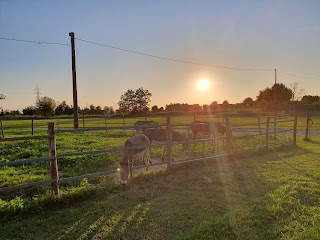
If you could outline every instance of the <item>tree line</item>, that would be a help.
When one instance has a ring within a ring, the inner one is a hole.
[[[303,110],[320,110],[320,96],[303,95],[305,91],[295,82],[288,87],[281,83],[277,83],[260,91],[259,92],[255,100],[250,97],[245,98],[242,102],[238,103],[232,104],[225,100],[221,103],[213,101],[209,104],[199,105],[201,104],[173,103],[168,104],[164,107],[160,107],[156,105],[149,107],[152,95],[150,91],[141,87],[135,90],[130,89],[120,96],[120,101],[118,102],[119,108],[115,111],[112,106],[103,106],[105,107],[91,105],[82,109],[78,109],[79,112],[86,115],[119,115],[144,116],[151,113],[154,114],[172,112],[209,112],[223,110],[223,111],[235,109],[259,109],[263,111],[271,112],[277,109],[277,111],[286,111],[294,109]],[[23,115],[39,115],[43,116],[62,115],[73,115],[73,109],[72,105],[68,105],[65,100],[58,104],[57,104],[55,100],[46,96],[39,99],[34,106],[28,106],[21,111]],[[19,115],[21,114],[18,110],[12,111],[3,111],[3,108],[0,113],[3,115]],[[5,99],[6,95],[0,94],[0,100]]]

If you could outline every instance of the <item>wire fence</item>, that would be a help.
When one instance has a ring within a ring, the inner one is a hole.
[[[236,152],[262,148],[268,148],[275,145],[291,143],[296,144],[297,124],[297,118],[285,119],[281,118],[276,121],[280,125],[275,129],[272,128],[275,117],[265,117],[266,121],[253,124],[245,124],[231,125],[227,117],[225,122],[195,123],[202,130],[201,136],[194,138],[191,137],[192,131],[191,126],[195,124],[171,123],[171,118],[167,118],[165,124],[160,124],[161,127],[167,129],[167,139],[163,142],[150,145],[151,148],[167,147],[167,153],[166,160],[149,165],[150,167],[165,164],[170,168],[170,166],[188,162],[213,159],[227,156]],[[75,129],[68,127],[62,127],[50,122],[46,130],[48,135],[24,137],[0,138],[0,142],[7,142],[29,140],[48,140],[49,157],[45,157],[26,159],[22,159],[6,162],[0,162],[0,167],[4,168],[9,167],[44,162],[49,162],[50,168],[50,179],[42,181],[22,184],[13,186],[8,186],[0,188],[0,192],[12,191],[18,189],[44,185],[51,185],[54,195],[58,196],[59,188],[59,184],[67,182],[80,180],[86,178],[96,178],[117,173],[117,169],[93,173],[88,173],[78,176],[60,178],[58,170],[58,160],[67,157],[78,157],[84,155],[89,155],[107,153],[120,153],[125,150],[141,148],[142,147],[118,147],[105,149],[64,153],[59,154],[56,149],[57,143],[56,136],[67,133],[72,133],[89,131],[132,131],[136,130],[133,125],[127,126],[122,126],[86,127]],[[215,125],[222,124],[226,127],[224,135],[204,131],[211,124]],[[186,136],[186,141],[173,141],[172,136],[174,130]],[[187,154],[183,155],[178,151],[172,150],[180,148],[179,144],[187,144],[188,147]],[[146,168],[146,165],[136,165],[131,168],[136,169]]]

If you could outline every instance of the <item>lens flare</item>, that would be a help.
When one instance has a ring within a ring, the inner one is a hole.
[[[198,81],[198,88],[201,90],[207,90],[209,87],[209,81],[206,79],[202,79]]]

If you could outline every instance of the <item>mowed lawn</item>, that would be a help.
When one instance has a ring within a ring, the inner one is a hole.
[[[309,143],[302,140],[303,136],[298,136],[298,147],[283,147],[238,155],[231,158],[223,158],[191,164],[177,165],[166,171],[144,174],[133,179],[128,187],[115,186],[107,190],[101,189],[91,194],[81,195],[71,200],[60,200],[55,203],[51,202],[52,207],[39,208],[2,221],[0,227],[0,239],[320,239],[320,137],[314,135]]]

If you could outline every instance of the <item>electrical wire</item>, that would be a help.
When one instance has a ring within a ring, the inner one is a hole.
[[[243,68],[239,68],[223,66],[214,65],[201,63],[194,62],[178,59],[171,58],[155,55],[137,51],[133,50],[126,49],[109,45],[95,42],[90,41],[78,38],[75,38],[76,40],[92,44],[96,45],[113,49],[122,51],[139,55],[144,56],[150,57],[158,59],[176,62],[201,66],[216,68],[220,68],[232,70],[247,71],[264,72],[268,72],[273,71],[275,70],[259,69]]]
[[[291,76],[299,78],[302,78],[316,80],[320,80],[320,78],[317,78],[305,76],[298,75],[287,73],[286,73],[279,71],[280,74]]]
[[[75,38],[76,40],[91,44],[109,48],[117,50],[135,54],[143,56],[150,57],[162,60],[177,62],[185,64],[189,64],[208,67],[225,69],[232,70],[246,71],[263,72],[270,72],[275,70],[265,69],[240,68],[224,66],[215,65],[202,63],[194,62],[178,59],[165,57],[156,55],[128,49],[117,47],[110,45],[95,42],[83,39],[77,38]],[[29,40],[10,38],[0,37],[0,40],[12,41],[38,44],[55,45],[66,46],[70,47],[70,45],[65,43],[53,42],[37,41],[33,40]],[[312,77],[304,76],[278,71],[278,73],[285,75],[290,76],[301,78],[316,80],[320,80],[320,78],[316,78]]]
[[[70,45],[65,43],[51,42],[38,41],[30,40],[16,39],[12,38],[8,38],[0,37],[1,40],[13,41],[22,42],[30,43],[39,44],[53,45],[57,45],[68,46],[70,47]]]

